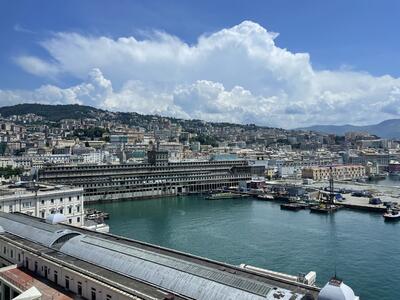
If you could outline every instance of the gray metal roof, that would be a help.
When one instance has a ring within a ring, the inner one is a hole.
[[[86,234],[73,231],[62,225],[50,225],[36,219],[21,215],[0,213],[0,226],[7,232],[27,240],[58,251],[69,256],[130,278],[138,280],[144,283],[148,283],[179,295],[195,299],[241,299],[245,300],[274,299],[278,292],[282,300],[292,300],[301,299],[301,295],[285,289],[274,287],[267,283],[249,277],[245,277],[239,274],[233,269],[229,271],[212,267],[147,249],[119,242],[114,238],[110,240],[90,233]]]
[[[153,283],[162,287],[196,299],[264,299],[270,291],[272,287],[267,284],[232,274],[185,261],[148,251],[120,244],[95,237],[83,236],[78,236],[69,240],[61,247],[60,251],[64,253],[102,266],[106,268],[130,277]]]
[[[74,232],[70,230],[60,227],[44,223],[33,219],[25,218],[22,216],[12,214],[0,213],[0,225],[5,231],[26,239],[30,241],[35,242],[47,247],[51,247],[55,241],[59,240],[62,236],[69,235]],[[81,233],[74,233],[75,235]],[[20,221],[23,219],[23,222]]]

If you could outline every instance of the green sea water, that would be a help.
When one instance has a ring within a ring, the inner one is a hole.
[[[308,210],[295,212],[280,210],[279,204],[253,199],[206,200],[201,196],[186,196],[118,202],[91,205],[99,209],[110,213],[111,217],[107,222],[110,226],[111,233],[167,247],[236,265],[243,263],[295,275],[301,272],[316,271],[318,283],[321,287],[335,272],[363,299],[389,300],[400,299],[400,223],[386,223],[380,214],[343,209],[332,215],[310,214]]]

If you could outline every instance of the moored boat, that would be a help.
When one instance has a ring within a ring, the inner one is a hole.
[[[104,220],[109,219],[110,215],[109,213],[101,211],[94,209],[87,209],[85,213],[85,218],[88,220],[95,220],[100,219],[100,218]]]
[[[310,208],[310,212],[313,213],[318,213],[327,214],[332,213],[336,211],[341,207],[337,205],[331,205],[329,204],[325,205],[321,203],[320,205],[312,206]]]
[[[285,203],[280,205],[281,210],[285,210],[298,211],[305,208],[303,207],[305,206],[300,205],[302,204],[294,203]]]
[[[250,196],[246,194],[235,193],[229,192],[220,192],[222,193],[217,193],[211,194],[205,198],[208,200],[216,200],[229,199],[242,198]]]
[[[258,195],[257,198],[263,200],[271,201],[275,199],[274,198],[272,195],[268,194],[261,194],[263,195]]]
[[[400,220],[400,210],[390,209],[388,209],[386,213],[383,214],[385,221],[396,221]]]

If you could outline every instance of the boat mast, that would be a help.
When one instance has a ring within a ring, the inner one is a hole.
[[[334,183],[333,174],[333,170],[332,166],[330,166],[330,170],[329,187],[329,201],[328,201],[330,205],[333,205],[334,203],[334,196],[335,198],[334,189]]]

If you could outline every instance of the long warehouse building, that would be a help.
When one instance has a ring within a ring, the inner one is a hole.
[[[93,165],[49,166],[39,170],[39,180],[54,184],[67,184],[84,188],[85,201],[100,201],[117,199],[134,198],[200,193],[227,187],[238,186],[240,182],[251,180],[253,176],[264,176],[265,166],[252,166],[245,160],[211,161],[168,162],[168,152],[160,151],[149,151],[149,162],[144,164]]]
[[[6,272],[15,267],[14,278],[9,277],[1,279],[15,284],[8,284],[8,294],[21,293],[30,287],[18,285],[18,278],[32,277],[38,280],[45,279],[44,283],[68,292],[71,298],[81,298],[95,300],[150,299],[202,299],[207,300],[240,299],[247,300],[276,299],[287,300],[316,299],[320,289],[303,283],[291,281],[199,257],[125,238],[91,231],[64,224],[48,224],[44,220],[22,214],[10,214],[0,212],[0,260]],[[11,293],[10,287],[16,290]]]

